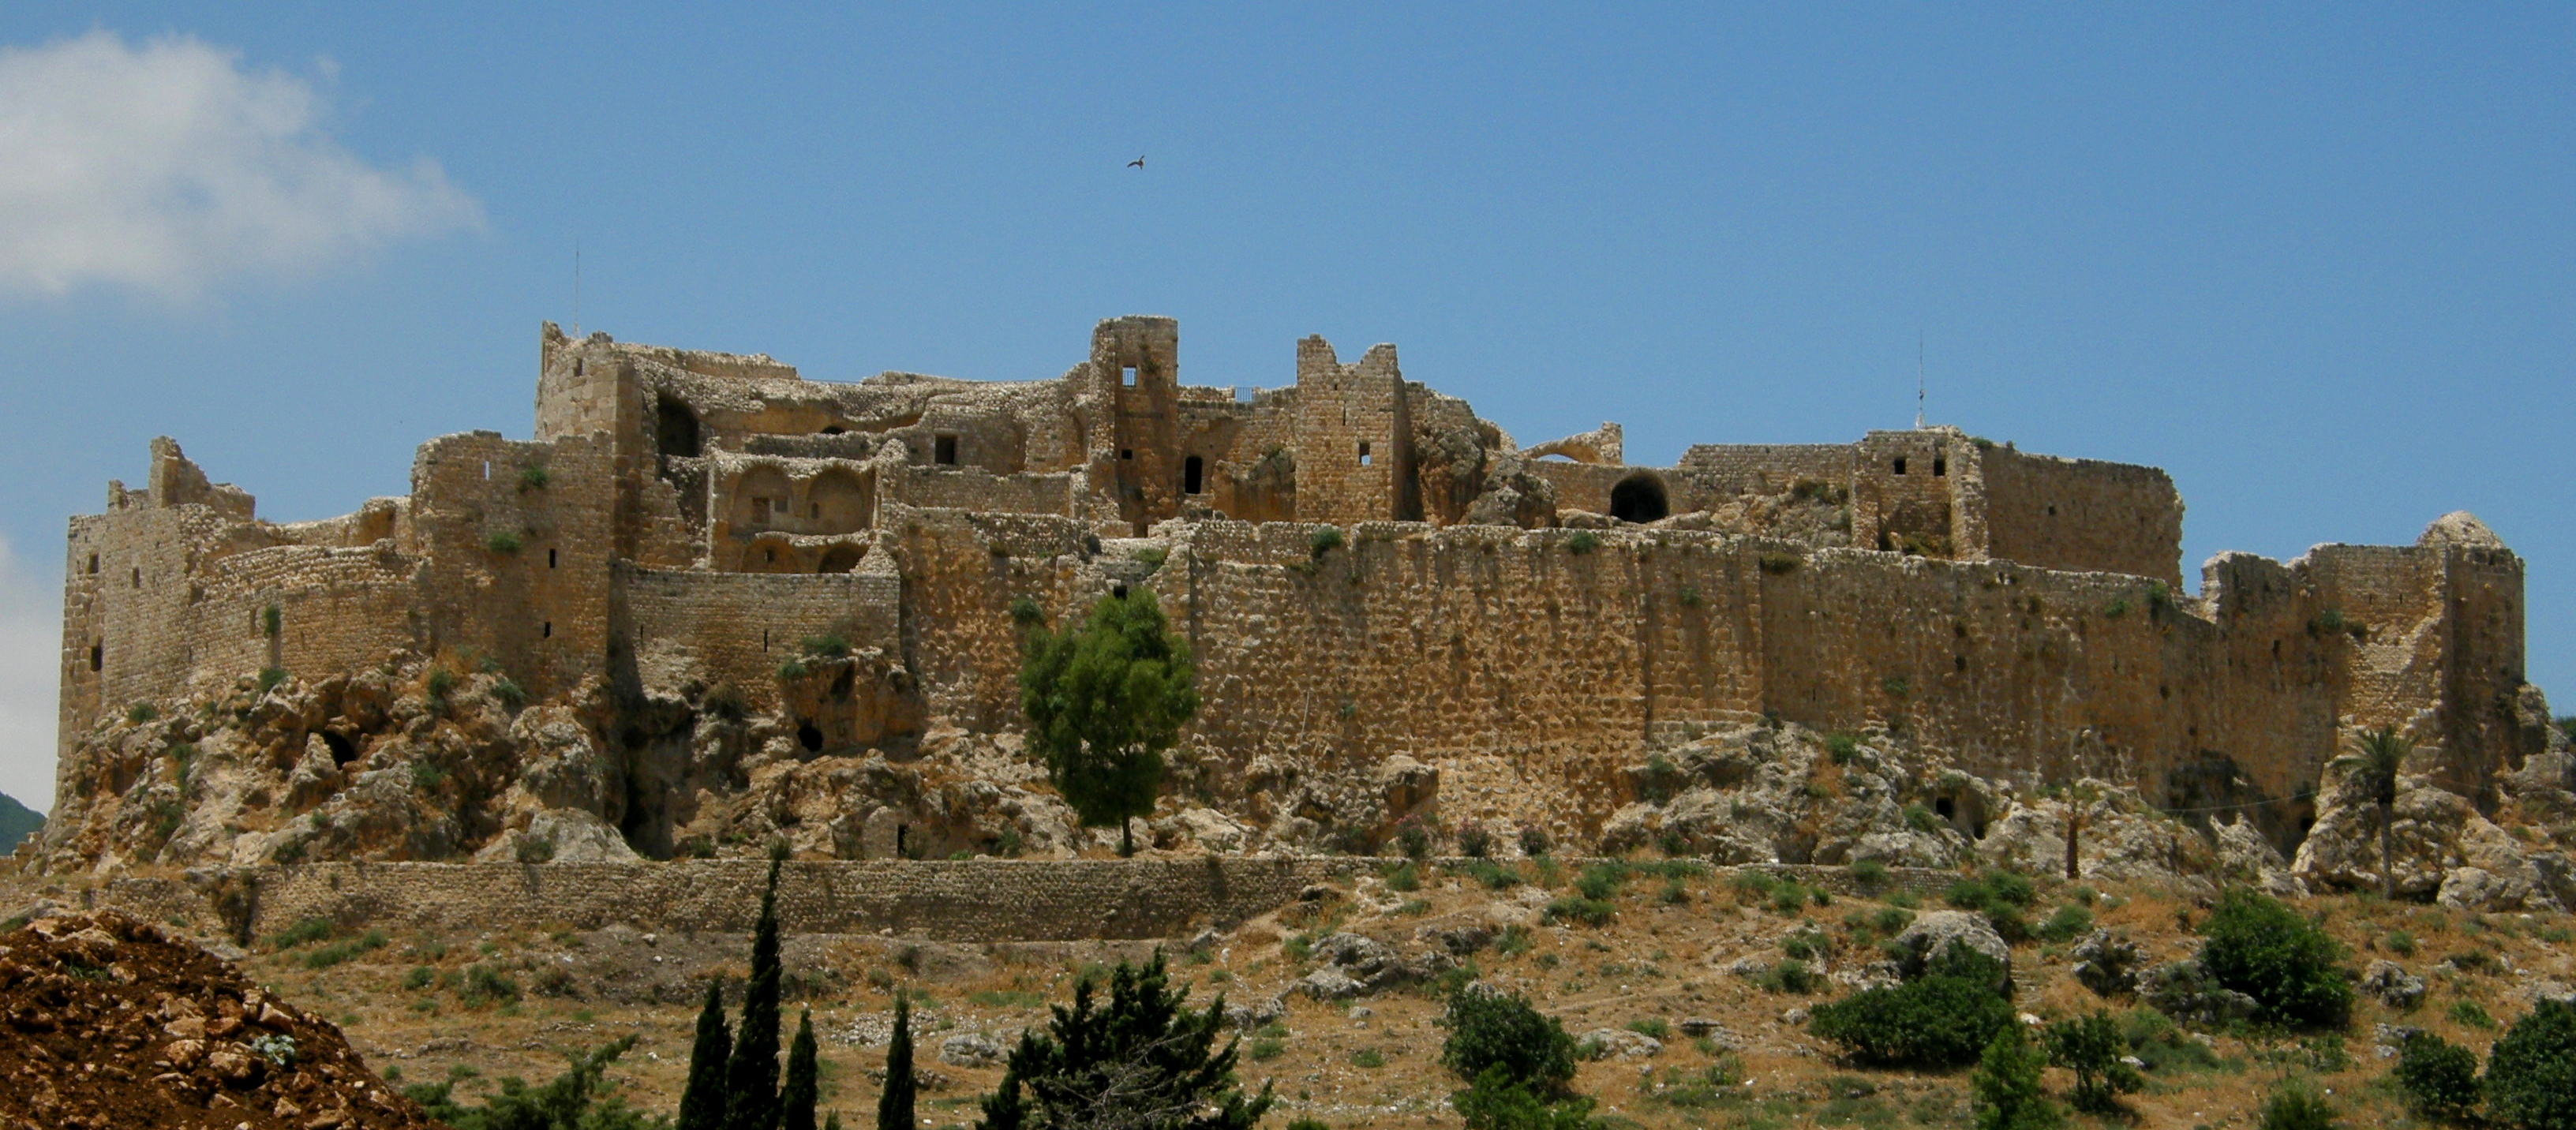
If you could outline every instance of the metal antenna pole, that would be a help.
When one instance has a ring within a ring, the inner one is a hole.
[[[575,248],[575,264],[573,294],[573,335],[577,340],[580,336],[579,308],[580,304],[581,254],[579,239],[577,237]]]
[[[1918,430],[1925,428],[1925,416],[1924,412],[1925,398],[1924,334],[1918,330],[1918,411],[1914,427]]]

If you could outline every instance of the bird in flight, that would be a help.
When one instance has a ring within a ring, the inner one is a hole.
[[[1145,157],[1141,155],[1138,158],[1128,163],[1127,167],[1141,169],[1145,167]]]

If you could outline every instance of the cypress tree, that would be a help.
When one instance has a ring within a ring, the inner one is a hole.
[[[799,1028],[788,1053],[784,1086],[781,1097],[780,1130],[815,1130],[818,1095],[817,1047],[809,1008],[801,1012]]]
[[[898,991],[895,1018],[887,1056],[886,1081],[879,1103],[878,1130],[911,1130],[916,1124],[915,1086],[907,991]]]
[[[827,1116],[824,1126],[824,1130],[842,1130],[839,1114],[837,1110]]]
[[[775,897],[781,859],[773,853],[756,928],[751,965],[741,1020],[726,1072],[727,1108],[724,1130],[776,1130],[780,1111],[778,1090],[781,971]]]
[[[724,1079],[732,1042],[725,1021],[719,980],[711,980],[704,1007],[698,1020],[686,1084],[680,1106],[675,1130],[722,1130],[725,1112]]]

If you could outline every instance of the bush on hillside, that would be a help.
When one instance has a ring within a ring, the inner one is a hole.
[[[2446,1120],[2462,1120],[2477,1107],[2480,1097],[2477,1054],[2471,1049],[2451,1043],[2430,1032],[2422,1032],[2405,1041],[2392,1077],[2413,1108],[2428,1117]]]
[[[2491,1048],[2486,1081],[2486,1097],[2490,1116],[2503,1124],[2539,1127],[2576,1127],[2576,1003],[2543,999]]]
[[[2340,1027],[2348,1018],[2354,992],[2341,967],[2344,949],[2322,928],[2279,901],[2250,889],[2225,891],[2200,931],[2205,940],[2198,963],[2221,987],[2250,996],[2261,1009],[2260,1018],[2271,1023],[2298,1026]]]
[[[1814,1035],[1837,1044],[1862,1062],[1895,1066],[1953,1067],[1977,1061],[1996,1036],[2014,1023],[2010,1000],[1993,988],[2006,977],[2001,964],[1964,946],[1953,946],[1931,961],[1919,977],[1896,986],[1869,989],[1814,1009],[1808,1026]]]

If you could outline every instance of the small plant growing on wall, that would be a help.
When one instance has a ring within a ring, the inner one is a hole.
[[[495,554],[516,554],[523,548],[522,537],[515,531],[501,530],[488,533],[485,544],[488,551]]]
[[[1329,525],[1319,528],[1310,535],[1310,550],[1313,558],[1320,559],[1332,550],[1343,544],[1343,533],[1337,528]]]
[[[282,612],[278,605],[271,604],[262,609],[261,622],[263,633],[270,638],[277,638],[282,632]]]
[[[1591,553],[1599,547],[1600,542],[1597,536],[1588,530],[1578,530],[1565,540],[1565,547],[1570,554],[1581,555]]]
[[[518,478],[518,489],[522,492],[543,489],[549,485],[550,477],[548,469],[542,465],[530,465],[522,469]]]

